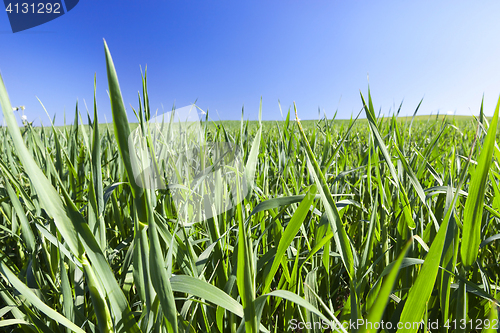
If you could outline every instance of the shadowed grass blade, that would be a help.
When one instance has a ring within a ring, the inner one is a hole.
[[[238,237],[237,268],[237,283],[238,289],[242,302],[244,312],[245,328],[245,332],[254,333],[258,332],[257,318],[254,305],[255,291],[255,286],[254,261],[250,235],[248,235],[246,226],[241,215],[241,204],[236,207],[239,223]],[[239,203],[240,190],[237,190],[238,201]],[[239,188],[239,184],[235,185]]]
[[[25,297],[28,302],[32,304],[36,307],[42,312],[50,318],[64,326],[69,328],[78,333],[84,333],[84,331],[66,318],[62,315],[48,306],[38,298],[35,294],[31,289],[18,279],[16,275],[11,271],[3,261],[0,261],[0,271],[11,284]]]
[[[395,282],[399,272],[402,263],[409,248],[411,244],[411,241],[409,241],[402,250],[397,260],[393,264],[389,274],[385,280],[377,296],[376,302],[372,305],[371,310],[366,320],[366,323],[380,323],[382,318]],[[359,333],[370,332],[377,332],[378,330],[372,327],[367,329],[368,325],[363,325]]]
[[[168,332],[178,332],[177,317],[177,312],[174,297],[167,270],[160,245],[156,223],[152,210],[151,208],[148,215],[149,219],[148,233],[151,244],[149,255],[149,272],[152,284],[159,298],[163,314],[166,318]],[[149,283],[146,280],[145,283]]]

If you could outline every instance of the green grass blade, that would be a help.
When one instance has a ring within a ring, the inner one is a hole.
[[[489,321],[484,320],[483,331],[485,333],[497,333],[498,331],[498,324],[500,317],[498,308],[496,306],[492,305],[490,310],[490,314],[488,320]]]
[[[398,275],[401,265],[411,244],[411,241],[409,241],[402,250],[396,261],[393,264],[389,274],[385,279],[383,284],[377,296],[375,303],[373,304],[366,320],[366,323],[380,323],[381,321],[388,302]],[[368,325],[363,325],[359,333],[368,333],[372,332],[376,333],[378,330]]]
[[[255,295],[255,286],[254,261],[250,235],[248,235],[247,228],[241,215],[241,204],[236,207],[239,223],[238,237],[237,268],[237,284],[239,293],[241,298],[244,311],[245,331],[254,333],[258,332],[257,317],[255,311],[254,301]],[[239,203],[240,192],[238,188],[237,198]],[[238,184],[235,185],[239,188]]]
[[[281,298],[287,300],[304,308],[310,311],[318,316],[324,321],[329,323],[333,320],[329,319],[316,308],[311,304],[301,297],[296,294],[286,290],[276,290],[269,293],[263,295],[259,297],[255,300],[256,306],[261,312],[264,304],[268,297],[272,296]],[[336,330],[340,332],[344,332],[346,331],[340,330]]]
[[[177,275],[171,277],[170,280],[171,286],[173,291],[189,294],[211,302],[237,315],[238,317],[243,318],[244,313],[242,305],[223,291],[216,287],[202,280],[186,275]]]
[[[374,230],[377,223],[377,215],[378,195],[378,191],[375,195],[375,200],[372,206],[372,211],[370,219],[370,224],[367,237],[366,236],[366,241],[365,248],[362,255],[361,260],[361,264],[360,262],[361,267],[367,267],[369,260],[373,252],[373,248]]]
[[[99,129],[96,98],[96,78],[94,75],[94,116],[93,125],[92,148],[92,154],[91,179],[89,191],[90,204],[95,215],[95,221],[97,226],[98,234],[97,239],[102,249],[105,249],[106,245],[106,229],[103,216],[104,209],[103,186],[101,164],[101,139]]]
[[[38,298],[32,290],[17,278],[17,277],[7,266],[3,261],[0,261],[0,271],[5,277],[13,286],[16,289],[25,297],[27,301],[31,303],[47,316],[58,323],[78,333],[84,333],[84,331],[66,318],[62,315],[48,306]]]
[[[98,281],[94,270],[84,255],[83,262],[83,266],[89,291],[94,308],[94,311],[97,319],[100,332],[105,333],[109,333],[113,332],[113,325],[110,313],[108,307],[106,303],[106,298]]]
[[[372,133],[377,144],[380,149],[389,168],[390,173],[397,185],[399,192],[400,199],[403,205],[403,214],[408,227],[413,230],[416,226],[414,220],[413,220],[409,202],[407,196],[406,192],[401,188],[399,178],[397,175],[396,170],[392,162],[392,158],[380,134],[372,103],[371,95],[368,89],[368,106],[366,103],[362,94],[360,93],[363,104],[371,132]]]
[[[52,218],[62,236],[67,243],[73,253],[80,259],[83,249],[79,242],[77,233],[72,223],[69,219],[59,195],[47,178],[41,170],[26,147],[13,113],[12,108],[2,77],[0,75],[0,102],[6,123],[19,157],[23,164],[28,175],[33,181],[32,183],[37,192],[41,205]]]
[[[252,189],[254,187],[254,183],[255,175],[258,159],[259,150],[261,139],[262,130],[262,126],[259,126],[257,133],[253,141],[252,145],[247,161],[245,168],[245,176],[247,183],[248,189]]]
[[[107,73],[111,106],[113,118],[114,133],[116,138],[121,158],[125,166],[131,188],[137,207],[139,218],[142,222],[147,222],[147,210],[145,206],[144,189],[137,185],[133,178],[132,159],[134,155],[129,152],[128,140],[131,133],[126,111],[121,93],[117,75],[113,61],[108,47],[106,41],[104,41],[105,52],[107,68]]]
[[[400,318],[400,322],[418,322],[422,320],[428,302],[432,293],[443,254],[443,250],[449,224],[454,210],[453,208],[460,193],[456,192],[452,203],[445,216],[438,232],[431,245],[421,269],[414,283],[410,290]],[[416,332],[418,327],[413,327],[410,329],[404,328],[398,329],[398,333],[403,332],[407,333],[412,332]]]
[[[244,318],[244,311],[242,305],[223,291],[220,289],[202,280],[186,275],[178,275],[170,277],[170,281],[173,291],[189,294],[200,298],[215,304],[227,310],[241,318]],[[269,332],[267,329],[260,325],[260,331]]]
[[[67,192],[62,186],[61,188],[67,207],[68,216],[75,227],[78,233],[86,254],[103,288],[103,292],[107,298],[114,323],[114,329],[118,332],[135,333],[140,331],[126,299],[100,247],[88,226]]]
[[[167,330],[170,332],[178,332],[177,317],[177,312],[173,293],[162,252],[162,249],[160,245],[156,223],[152,209],[147,217],[150,217],[148,230],[149,232],[149,237],[151,244],[149,255],[150,275],[152,284],[160,300],[164,317],[165,316],[167,323]]]
[[[64,257],[60,256],[60,268],[61,284],[61,288],[63,299],[63,313],[70,321],[75,322],[75,318],[74,303],[72,292],[72,288],[69,281],[68,275],[63,258]]]
[[[270,270],[266,276],[264,284],[263,293],[267,293],[268,292],[272,281],[279,267],[285,253],[295,237],[309,212],[315,196],[317,189],[316,185],[313,185],[309,190],[297,208],[283,233],[279,242],[274,260]]]
[[[335,203],[329,189],[328,184],[317,162],[297,114],[297,110],[294,103],[297,125],[298,125],[302,140],[305,146],[308,158],[308,167],[316,182],[330,223],[336,244],[344,265],[351,279],[353,279],[355,275],[355,270],[354,259],[350,241],[345,230]]]
[[[29,223],[18,197],[9,182],[6,182],[5,185],[13,206],[18,217],[20,221],[21,227],[21,235],[26,245],[26,247],[30,254],[34,253],[35,248],[36,244],[35,241],[35,237]]]
[[[24,325],[31,326],[32,324],[23,320],[19,319],[2,319],[4,320],[0,320],[0,327],[5,327],[13,325]]]
[[[488,178],[488,174],[492,160],[493,152],[495,145],[495,139],[499,114],[500,102],[499,98],[495,111],[492,122],[489,128],[475,169],[472,176],[464,211],[463,231],[461,251],[461,255],[463,263],[466,269],[470,269],[477,258],[481,241],[481,224],[483,211],[483,207],[486,188],[486,182]]]

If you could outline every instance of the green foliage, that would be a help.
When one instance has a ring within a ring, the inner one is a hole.
[[[359,102],[367,119],[291,121],[290,112],[282,122],[208,121],[209,117],[199,123],[207,142],[230,142],[242,152],[245,182],[230,190],[220,181],[212,193],[215,198],[221,191],[232,190],[237,203],[220,214],[190,223],[184,219],[195,209],[189,206],[182,218],[168,189],[141,188],[133,177],[135,159],[126,140],[138,125],[149,150],[154,152],[149,122],[151,118],[145,72],[140,89],[137,124],[128,121],[110,51],[104,46],[114,126],[98,124],[96,100],[87,125],[82,124],[78,105],[74,125],[66,127],[35,128],[29,123],[18,126],[4,84],[0,79],[0,100],[7,127],[0,127],[0,330],[32,332],[280,332],[294,329],[293,323],[310,322],[296,332],[355,331],[348,323],[364,321],[390,323],[395,333],[398,322],[440,323],[438,331],[476,331],[478,320],[498,318],[498,305],[500,190],[499,151],[496,144],[498,109],[491,121],[481,109],[481,119],[450,117],[377,118],[370,93]],[[408,332],[437,331],[428,327],[412,325]],[[373,328],[360,326],[358,331],[375,332]],[[475,327],[458,327],[461,320]]]

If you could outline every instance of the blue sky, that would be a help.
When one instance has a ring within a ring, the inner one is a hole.
[[[492,115],[500,90],[500,1],[332,1],[279,0],[257,1],[213,0],[209,1],[111,0],[102,1],[82,0],[73,10],[57,19],[26,31],[12,34],[6,13],[0,13],[0,36],[2,48],[0,69],[13,105],[25,105],[28,119],[50,123],[36,97],[40,98],[51,116],[57,113],[56,124],[62,124],[65,109],[68,122],[72,121],[76,100],[80,101],[82,114],[86,120],[83,99],[91,108],[93,92],[93,76],[97,73],[97,98],[100,121],[111,120],[110,104],[106,93],[107,85],[103,38],[107,41],[116,66],[125,103],[131,122],[136,118],[129,106],[138,107],[137,91],[141,89],[140,66],[148,66],[148,80],[151,108],[159,112],[168,111],[174,106],[183,107],[195,101],[203,109],[209,109],[212,119],[240,119],[243,105],[246,119],[257,119],[259,102],[263,97],[263,119],[281,119],[278,103],[279,99],[284,112],[296,101],[301,119],[317,119],[319,108],[330,118],[338,108],[338,118],[347,118],[361,109],[359,90],[366,94],[369,81],[375,107],[387,115],[404,100],[402,113],[411,115],[422,97],[423,101],[419,114],[442,113],[477,114],[484,92],[486,113]]]

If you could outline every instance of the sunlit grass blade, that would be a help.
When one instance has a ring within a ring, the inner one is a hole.
[[[319,317],[325,322],[329,324],[333,321],[333,319],[329,319],[316,308],[304,299],[296,294],[286,290],[276,290],[269,293],[263,295],[259,297],[255,300],[256,306],[259,312],[260,317],[260,313],[263,309],[264,304],[267,298],[271,296],[278,297],[293,302],[293,303],[303,307],[315,314]],[[300,321],[296,320],[290,323],[288,323],[292,325]],[[339,329],[335,331],[341,332],[345,332],[345,330]]]
[[[308,160],[311,165],[310,171],[312,174],[318,186],[328,219],[331,225],[337,247],[345,267],[351,279],[354,278],[354,269],[355,271],[354,259],[350,242],[348,238],[335,203],[329,189],[328,184],[317,162],[297,114],[297,110],[294,103],[297,125],[298,125],[302,140],[304,143],[308,158]]]
[[[0,104],[2,108],[5,120],[8,126],[8,130],[11,136],[19,157],[28,175],[33,181],[32,183],[38,194],[38,197],[42,206],[45,210],[53,219],[59,231],[70,248],[75,255],[80,258],[83,252],[83,249],[79,242],[77,233],[73,225],[66,214],[65,209],[59,195],[47,178],[39,168],[26,146],[22,137],[16,120],[13,113],[12,108],[2,77],[0,75]]]
[[[173,291],[189,294],[213,303],[227,310],[241,318],[245,317],[242,305],[223,291],[216,287],[203,281],[193,277],[185,275],[178,275],[170,277],[170,281]],[[261,325],[260,324],[259,331],[270,332]]]
[[[92,159],[89,193],[89,206],[92,212],[88,215],[93,215],[97,231],[95,234],[101,248],[104,250],[106,246],[106,228],[103,216],[104,209],[103,186],[101,164],[101,139],[99,130],[99,126],[97,110],[96,93],[96,78],[94,75],[94,103],[93,107],[94,111],[94,115],[92,137],[92,149],[91,153]]]
[[[134,155],[129,152],[128,140],[131,133],[126,111],[123,101],[116,71],[111,55],[106,42],[104,41],[107,69],[107,73],[111,106],[113,117],[114,132],[117,142],[120,155],[125,167],[129,180],[130,185],[137,207],[139,218],[142,222],[147,221],[147,210],[145,206],[145,200],[143,187],[138,186],[134,180],[133,175],[132,163],[131,159]]]
[[[386,162],[389,169],[391,175],[399,191],[399,197],[402,202],[403,206],[402,208],[405,219],[407,225],[410,229],[414,229],[416,226],[412,216],[410,206],[406,192],[401,188],[400,183],[399,177],[397,175],[396,170],[392,162],[392,158],[381,136],[378,128],[377,119],[376,119],[371,97],[370,90],[368,90],[368,106],[365,101],[363,95],[360,93],[363,104],[371,132],[374,136],[374,140],[379,148]]]
[[[247,185],[250,190],[254,187],[254,183],[255,175],[258,159],[259,150],[261,141],[262,130],[262,126],[260,122],[260,118],[262,113],[262,99],[260,103],[259,114],[259,128],[254,138],[247,160],[245,168],[245,177],[247,181]]]
[[[466,269],[470,269],[477,257],[481,240],[481,224],[482,220],[484,199],[486,188],[486,182],[488,178],[488,174],[492,160],[498,121],[500,104],[500,98],[499,98],[492,121],[489,128],[480,153],[476,168],[473,172],[464,211],[463,232],[461,250],[461,255],[463,263]]]
[[[113,332],[113,325],[110,313],[108,307],[106,303],[106,298],[98,281],[95,273],[92,267],[84,255],[83,262],[83,266],[92,302],[95,310],[95,314],[97,319],[100,332],[107,333]]]
[[[316,185],[313,185],[302,200],[283,233],[279,242],[272,266],[265,279],[263,290],[264,294],[268,292],[272,281],[281,263],[281,259],[287,250],[300,228],[310,210],[311,205],[315,197],[317,189]]]
[[[72,288],[68,277],[68,273],[62,256],[60,256],[60,268],[61,284],[63,303],[63,312],[64,316],[70,320],[70,321],[75,322],[75,309]]]
[[[450,218],[447,216],[441,225],[439,231],[432,244],[420,271],[410,291],[402,312],[400,322],[417,322],[421,321],[424,315],[425,308],[434,287],[441,259],[446,234]],[[397,330],[400,332],[416,332],[416,328],[410,329],[402,328]],[[447,215],[451,215],[450,211]]]

